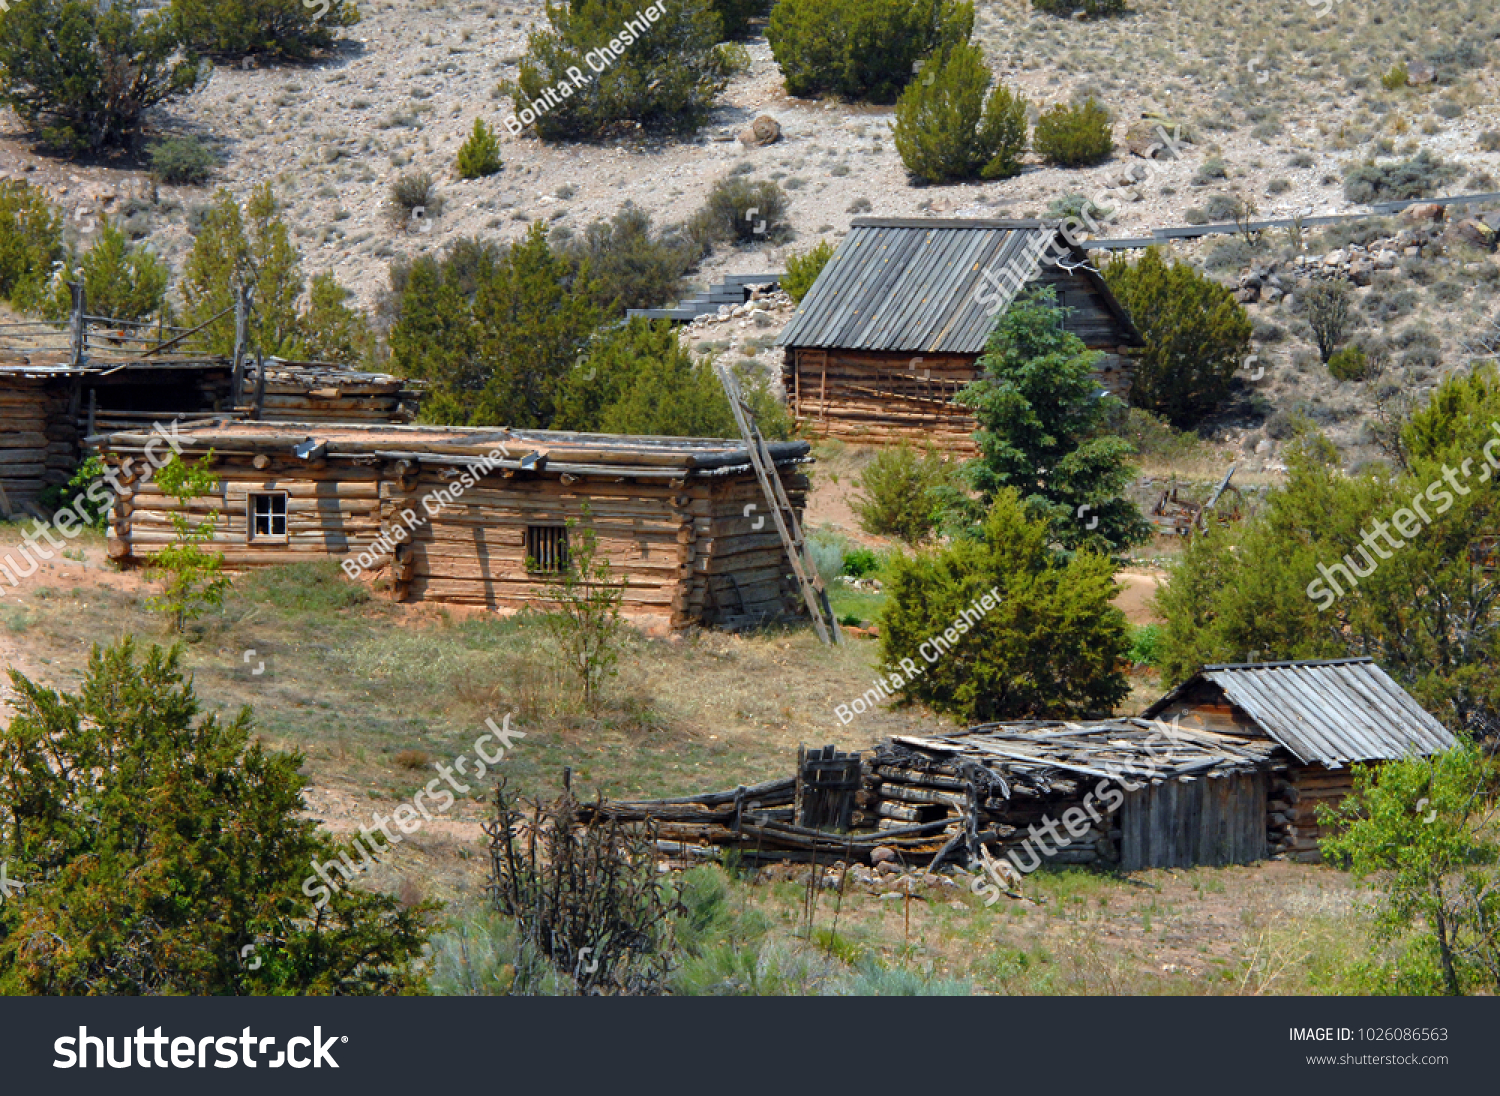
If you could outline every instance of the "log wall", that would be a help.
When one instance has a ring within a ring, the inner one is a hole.
[[[548,579],[526,570],[526,529],[530,525],[563,526],[570,520],[584,523],[584,508],[614,575],[624,580],[623,613],[642,624],[676,629],[697,622],[729,629],[793,616],[803,610],[781,543],[752,474],[640,482],[554,476],[512,477],[497,469],[464,491],[440,469],[372,460],[362,464],[338,461],[318,469],[272,462],[258,470],[251,455],[224,454],[214,464],[221,491],[212,499],[194,499],[186,511],[195,522],[217,508],[222,514],[214,543],[230,570],[373,553],[375,562],[365,571],[398,600],[434,600],[510,611],[549,601]],[[137,565],[173,540],[171,513],[180,506],[150,482],[135,482],[114,509],[109,554],[124,565]],[[265,492],[288,493],[286,541],[249,538],[248,495]],[[808,480],[793,470],[782,474],[792,505],[801,510]],[[391,552],[375,543],[398,528],[409,531],[403,538],[388,537]],[[456,494],[453,502],[436,500],[436,492]],[[761,531],[753,528],[757,515],[767,515]]]
[[[1298,764],[1292,766],[1273,781],[1267,810],[1272,852],[1299,862],[1316,862],[1321,860],[1320,841],[1333,833],[1330,828],[1319,824],[1316,813],[1319,806],[1335,807],[1354,790],[1352,768],[1329,769],[1320,764]]]
[[[788,347],[783,354],[783,384],[794,415],[808,433],[821,437],[833,437],[855,444],[895,444],[904,440],[966,455],[978,453],[972,436],[978,425],[972,414],[952,401],[955,395],[978,375],[978,355],[920,355],[876,351]],[[1090,283],[1075,276],[1065,282],[1068,307],[1077,309],[1066,325],[1092,349],[1104,352],[1096,372],[1100,385],[1123,400],[1129,393],[1132,366],[1129,347],[1120,344],[1123,333]]]
[[[35,502],[46,486],[66,483],[78,461],[78,438],[68,419],[69,388],[66,383],[40,378],[0,377],[0,487],[13,507]]]

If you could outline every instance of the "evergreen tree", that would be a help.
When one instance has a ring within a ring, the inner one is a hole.
[[[133,6],[92,0],[28,0],[0,9],[0,101],[14,109],[18,119],[50,145],[66,153],[95,152],[108,147],[128,146],[138,139],[145,113],[155,105],[193,93],[208,72],[195,58],[181,54],[178,22],[167,13],[140,14]]]
[[[181,650],[152,647],[141,660],[129,638],[110,649],[94,647],[80,691],[72,696],[41,687],[12,670],[18,708],[8,727],[0,728],[0,860],[26,888],[0,904],[0,993],[34,995],[331,995],[413,993],[423,988],[418,970],[430,906],[404,911],[394,898],[346,888],[317,910],[302,886],[313,864],[336,859],[338,849],[304,814],[302,755],[267,751],[255,740],[249,708],[229,721],[204,714],[181,666]],[[241,958],[252,944],[259,963]]]
[[[33,307],[40,303],[55,262],[63,258],[64,250],[61,217],[39,189],[19,180],[0,180],[0,297],[9,299],[22,308]]]
[[[457,172],[462,179],[473,179],[493,175],[500,171],[503,165],[499,151],[499,144],[494,134],[481,118],[476,117],[471,135],[460,148],[457,159]]]
[[[336,41],[338,29],[357,25],[362,19],[354,0],[171,0],[171,11],[191,48],[214,57],[235,58],[256,54],[304,61],[330,49]]]
[[[550,28],[531,33],[517,81],[504,87],[513,100],[516,117],[541,137],[550,140],[599,136],[633,124],[655,131],[693,132],[707,119],[717,96],[727,84],[731,69],[730,55],[720,45],[723,25],[706,0],[679,0],[666,6],[665,14],[638,33],[626,24],[640,25],[638,0],[559,0],[546,6]],[[611,40],[624,47],[615,61],[608,61]],[[539,103],[544,107],[531,122],[524,121]],[[570,70],[586,76],[581,84],[570,75]],[[597,72],[601,50],[608,64]]]
[[[911,80],[916,62],[970,40],[974,18],[973,4],[956,0],[866,0],[852,4],[842,0],[779,0],[772,11],[766,35],[791,95],[806,98],[824,91],[876,103],[893,103]]]
[[[997,492],[978,539],[960,538],[947,547],[909,557],[897,556],[889,567],[880,632],[882,671],[903,677],[899,691],[904,701],[919,702],[969,723],[1004,719],[1067,718],[1107,715],[1130,693],[1120,666],[1129,647],[1129,627],[1121,611],[1111,603],[1117,593],[1110,559],[1086,550],[1064,561],[1048,546],[1053,534],[1047,522],[1032,519],[1017,492],[1008,488]],[[923,671],[912,676],[901,664],[904,658]],[[985,610],[986,595],[998,602]],[[940,636],[950,649],[933,645]]]
[[[928,183],[1013,177],[1021,172],[1020,157],[1027,147],[1026,100],[1001,84],[985,99],[993,76],[978,45],[960,44],[929,61],[918,77],[909,84],[897,103],[894,142],[909,172]]]
[[[497,255],[470,241],[451,251],[442,263],[425,258],[393,272],[393,284],[398,282],[399,317],[390,334],[393,368],[430,382],[422,413],[424,421],[463,425],[504,425],[520,428],[546,428],[555,416],[558,395],[568,373],[602,320],[597,287],[585,265],[579,267],[549,247],[544,226],[535,222],[525,237]]]
[[[308,306],[300,318],[303,344],[308,359],[353,367],[374,353],[374,337],[364,312],[348,306],[346,302],[354,293],[338,283],[332,271],[314,275],[310,286]]]
[[[229,309],[205,332],[213,354],[232,354],[234,342],[233,309],[239,284],[248,284],[252,289],[249,336],[252,346],[264,355],[295,359],[308,354],[307,334],[319,323],[338,319],[329,309],[335,293],[349,296],[334,283],[323,283],[310,307],[317,313],[304,316],[298,307],[305,285],[299,252],[294,247],[269,183],[255,187],[243,209],[227,190],[220,190],[196,234],[180,286],[186,326],[197,327]]]
[[[132,245],[117,224],[106,218],[92,247],[79,259],[70,261],[62,272],[49,303],[48,314],[54,317],[66,316],[71,311],[72,298],[68,283],[80,278],[84,286],[89,313],[124,320],[143,320],[156,316],[165,306],[170,270],[146,245]]]
[[[1157,248],[1149,248],[1136,263],[1120,257],[1107,264],[1104,273],[1108,285],[1132,319],[1146,344],[1136,356],[1130,396],[1131,403],[1163,415],[1177,427],[1187,427],[1225,400],[1231,380],[1249,353],[1252,325],[1244,308],[1234,300],[1232,292],[1185,262],[1165,262]]]
[[[1100,356],[1064,327],[1064,315],[1050,286],[1018,297],[1001,317],[980,361],[981,376],[958,395],[957,402],[973,409],[978,420],[981,457],[965,470],[986,507],[1003,488],[1018,491],[1031,517],[1049,522],[1054,537],[1067,549],[1086,547],[1109,553],[1147,540],[1150,528],[1126,493],[1136,471],[1127,461],[1133,450],[1128,441],[1107,433],[1107,420],[1116,401],[1102,392],[1095,370]],[[972,508],[956,501],[956,516],[972,515]]]

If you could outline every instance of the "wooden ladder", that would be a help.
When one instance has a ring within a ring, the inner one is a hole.
[[[843,644],[842,634],[812,559],[795,512],[786,494],[765,441],[755,422],[753,413],[744,401],[737,381],[726,365],[717,365],[716,369],[767,503],[820,640],[826,644]]]

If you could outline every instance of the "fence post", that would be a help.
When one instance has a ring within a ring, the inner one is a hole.
[[[86,298],[85,287],[81,281],[69,283],[72,300],[72,312],[70,318],[71,353],[70,366],[79,367],[84,363],[87,346],[87,333],[85,317]]]
[[[233,352],[233,364],[231,402],[231,410],[241,405],[244,377],[244,370],[250,306],[250,287],[242,284],[237,289],[235,308],[235,332]]]
[[[257,376],[255,402],[253,418],[256,422],[262,418],[265,393],[265,364],[263,356],[257,352],[256,358]]]

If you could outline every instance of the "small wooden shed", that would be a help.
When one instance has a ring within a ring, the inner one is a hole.
[[[907,440],[963,453],[974,452],[972,415],[951,399],[977,376],[976,364],[1007,301],[999,287],[1010,276],[1054,287],[1059,304],[1068,310],[1066,325],[1088,348],[1103,352],[1098,375],[1102,387],[1123,398],[1130,386],[1130,355],[1143,341],[1126,312],[1081,250],[1067,242],[1059,225],[1035,220],[856,219],[777,342],[784,349],[783,378],[790,405],[805,431],[871,445]],[[1068,257],[1060,264],[1034,263],[1039,243]]]
[[[217,547],[231,569],[334,558],[352,575],[372,575],[399,600],[436,600],[508,611],[547,601],[554,577],[568,558],[572,521],[590,526],[624,589],[624,613],[647,627],[678,628],[694,623],[734,629],[803,615],[803,601],[742,441],[622,436],[477,428],[228,422],[199,423],[181,431],[184,460],[214,452],[219,494],[193,503],[193,513],[223,512]],[[122,564],[134,567],[171,540],[170,501],[150,481],[134,480],[114,511],[109,551]],[[810,459],[806,442],[769,443],[769,450],[792,506],[800,514],[809,482],[800,467]],[[101,449],[116,463],[141,456],[151,435],[126,431],[101,440]]]
[[[1452,747],[1455,736],[1369,658],[1209,665],[1149,707],[1143,717],[1276,743],[1289,755],[1271,783],[1269,809],[1271,849],[1298,860],[1318,860],[1318,841],[1326,834],[1316,818],[1316,806],[1335,804],[1353,790],[1352,764],[1429,755]]]

